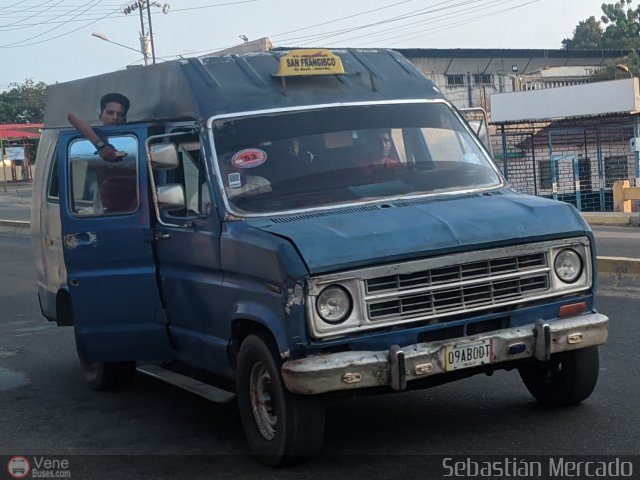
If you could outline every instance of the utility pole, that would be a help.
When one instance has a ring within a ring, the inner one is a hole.
[[[137,10],[140,18],[140,46],[144,61],[144,66],[149,65],[151,59],[152,64],[156,64],[151,15],[151,6],[160,7],[163,14],[167,13],[170,6],[166,3],[162,4],[158,1],[144,0],[136,0],[123,7],[123,13],[127,15],[132,13]],[[144,12],[146,8],[146,19]]]

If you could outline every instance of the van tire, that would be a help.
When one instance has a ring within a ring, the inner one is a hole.
[[[599,356],[598,347],[589,347],[587,348],[554,354],[549,362],[540,362],[536,361],[518,368],[520,375],[526,387],[533,396],[541,403],[548,406],[567,406],[577,404],[589,397],[595,388],[599,372]]]
[[[123,362],[94,362],[88,361],[77,338],[76,339],[76,347],[80,365],[86,381],[89,387],[94,390],[101,391],[118,390],[124,388],[132,384],[135,375],[136,363],[131,361]]]
[[[283,384],[280,373],[281,362],[273,341],[266,334],[258,333],[248,336],[242,343],[239,350],[236,374],[236,389],[240,418],[250,447],[253,453],[262,463],[271,466],[300,463],[317,454],[322,446],[325,427],[325,407],[318,398],[291,394]]]

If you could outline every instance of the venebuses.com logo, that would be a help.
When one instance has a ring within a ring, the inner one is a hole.
[[[15,456],[10,458],[7,464],[7,470],[10,476],[13,478],[19,479],[26,478],[30,471],[31,467],[28,459],[22,456]]]
[[[6,468],[10,477],[15,479],[34,478],[47,478],[66,479],[71,478],[70,461],[66,458],[39,456],[25,456],[17,455],[9,458]]]

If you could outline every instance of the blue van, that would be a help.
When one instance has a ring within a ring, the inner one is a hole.
[[[325,402],[342,394],[392,392],[428,387],[499,369],[516,369],[531,394],[545,405],[571,405],[586,399],[595,388],[599,367],[598,347],[608,339],[608,318],[594,310],[596,272],[594,236],[572,205],[512,192],[483,145],[440,91],[402,56],[392,50],[319,50],[309,49],[180,60],[49,86],[44,128],[37,156],[32,227],[41,311],[48,320],[74,327],[77,352],[90,386],[98,390],[120,388],[132,380],[136,369],[218,401],[236,400],[250,449],[265,463],[278,466],[318,453],[323,443]],[[93,144],[67,123],[69,111],[97,119],[96,102],[104,93],[116,91],[130,98],[129,124],[93,129],[127,156],[111,164],[100,159]]]

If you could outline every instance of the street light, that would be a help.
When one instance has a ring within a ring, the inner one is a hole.
[[[104,41],[115,44],[127,49],[135,51],[135,52],[140,53],[140,51],[136,49],[120,43],[110,40],[105,34],[97,32],[95,32],[91,34],[91,35]]]
[[[623,64],[617,64],[615,67],[618,71],[626,72],[629,76],[631,79],[633,76],[630,70],[627,65]]]

